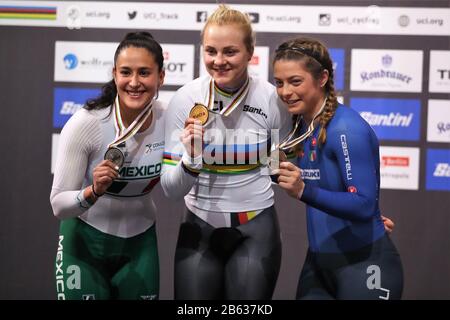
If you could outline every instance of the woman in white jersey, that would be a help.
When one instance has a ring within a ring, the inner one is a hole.
[[[290,122],[288,114],[280,107],[273,85],[249,75],[248,66],[254,52],[254,36],[248,16],[221,4],[208,19],[201,35],[204,62],[209,75],[194,80],[178,90],[169,105],[169,112],[166,119],[166,131],[163,175],[161,179],[164,192],[168,197],[179,198],[184,196],[186,209],[177,244],[175,262],[175,299],[270,299],[275,287],[281,260],[281,244],[279,227],[274,207],[274,197],[270,177],[261,164],[270,147],[272,129],[284,128],[289,131]]]
[[[61,222],[56,261],[56,286],[58,299],[157,299],[159,290],[159,266],[155,227],[155,210],[151,193],[152,188],[158,183],[161,170],[164,145],[164,107],[157,99],[158,91],[164,80],[163,53],[160,46],[148,32],[128,33],[117,48],[114,56],[113,79],[103,86],[101,96],[90,101],[68,121],[61,133],[55,173],[50,199],[54,214]]]

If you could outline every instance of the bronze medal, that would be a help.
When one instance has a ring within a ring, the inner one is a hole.
[[[278,169],[279,169],[279,164],[288,160],[286,155],[285,152],[280,149],[273,150],[270,154],[268,161],[268,165],[272,172]]]
[[[288,160],[285,152],[280,149],[278,150],[279,152],[279,160],[280,164],[282,162],[284,162]]]

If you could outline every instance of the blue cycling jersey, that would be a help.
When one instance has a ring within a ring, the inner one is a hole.
[[[379,145],[377,137],[366,121],[355,111],[340,104],[327,127],[327,142],[319,147],[318,138],[319,128],[316,128],[312,135],[305,141],[303,151],[297,159],[297,164],[302,170],[302,176],[305,183],[305,188],[301,198],[307,205],[307,225],[310,250],[314,252],[348,252],[372,243],[384,235],[384,225],[381,219],[378,202],[380,177],[379,166]]]

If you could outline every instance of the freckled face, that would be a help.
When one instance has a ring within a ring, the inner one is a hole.
[[[324,72],[322,79],[317,80],[304,68],[303,63],[295,60],[288,60],[282,59],[275,62],[273,67],[274,71],[274,77],[277,93],[281,99],[286,105],[290,114],[299,114],[312,118],[315,113],[319,110],[325,94],[323,86],[328,79],[328,73]]]
[[[222,88],[236,88],[243,83],[247,76],[247,68],[252,55],[248,50],[244,42],[244,32],[236,25],[216,25],[214,24],[207,27],[203,36],[203,55],[205,66],[208,72],[214,79],[216,84]]]

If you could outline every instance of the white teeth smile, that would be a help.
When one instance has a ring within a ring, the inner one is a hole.
[[[138,96],[142,94],[142,92],[140,91],[127,91],[127,93],[131,96],[137,97]]]

